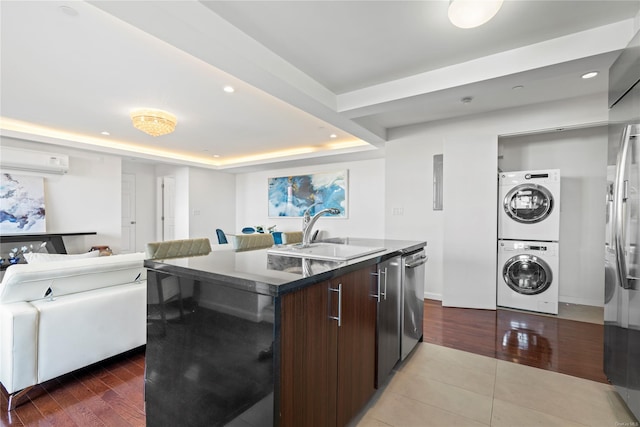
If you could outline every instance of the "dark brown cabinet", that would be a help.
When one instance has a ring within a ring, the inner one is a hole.
[[[283,427],[310,426],[345,426],[365,405],[374,393],[375,372],[376,300],[373,295],[376,290],[374,273],[376,268],[372,266],[284,295],[281,304],[281,337],[280,362],[279,425]]]

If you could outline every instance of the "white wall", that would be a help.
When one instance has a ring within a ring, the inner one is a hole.
[[[384,238],[385,204],[385,159],[369,160],[338,163],[256,172],[236,175],[236,229],[224,229],[228,233],[238,233],[244,226],[269,226],[276,225],[278,231],[301,231],[302,218],[268,218],[268,178],[348,169],[348,218],[320,218],[314,228],[322,231],[321,237],[357,237]]]
[[[607,148],[608,143],[607,126],[593,128],[547,133],[509,138],[502,138],[499,143],[499,150],[503,157],[499,162],[500,168],[505,171],[547,169],[561,169],[560,224],[560,258],[559,285],[560,301],[579,304],[602,306],[604,294],[603,286],[604,280],[603,258],[605,213],[604,198],[606,182]]]
[[[2,148],[6,146],[64,154],[69,155],[69,172],[65,175],[45,175],[45,203],[47,232],[53,233],[74,232],[97,232],[98,235],[70,237],[64,238],[66,248],[69,253],[87,252],[92,245],[109,245],[116,254],[121,246],[121,163],[120,157],[33,142],[2,137],[0,141],[0,156]]]
[[[446,138],[472,138],[477,135],[494,136],[515,134],[562,127],[580,126],[589,123],[606,123],[608,116],[606,94],[591,96],[505,110],[496,112],[393,129],[389,133],[390,140],[386,147],[386,210],[385,235],[390,238],[426,240],[429,257],[425,295],[430,298],[440,299],[445,285],[443,277],[443,258],[442,251],[444,239],[474,239],[474,235],[445,235],[443,218],[447,213],[447,200],[461,195],[444,193],[444,211],[432,211],[433,186],[432,177],[432,155],[442,153]],[[403,207],[403,215],[392,215],[393,208]],[[486,167],[497,177],[495,162]],[[469,187],[473,187],[474,177],[469,175]],[[444,158],[444,167],[446,171],[448,160]]]
[[[497,136],[474,135],[473,137],[446,137],[443,156],[444,163],[443,192],[445,196],[443,232],[446,237],[453,237],[444,239],[443,255],[443,279],[446,284],[442,291],[442,304],[446,306],[492,309],[496,309],[496,289],[495,282],[497,255],[495,238],[497,234],[496,213],[497,198],[496,189],[497,151]],[[464,236],[464,238],[457,238],[452,236]]]
[[[189,179],[189,237],[208,237],[213,245],[218,243],[215,228],[220,228],[224,230],[235,230],[236,218],[236,175],[211,170],[196,168],[190,168]]]
[[[133,173],[136,177],[136,251],[143,251],[146,243],[156,240],[156,178],[162,176],[174,176],[176,180],[176,238],[209,237],[212,243],[216,244],[215,227],[235,229],[235,175],[205,169],[152,164],[135,161],[124,161],[118,156],[73,149],[66,147],[8,138],[0,138],[0,156],[2,147],[7,146],[65,154],[69,156],[69,172],[64,175],[45,175],[45,193],[47,232],[55,233],[96,231],[96,235],[64,238],[68,253],[86,252],[93,245],[109,245],[115,253],[119,253],[121,246],[121,205],[122,173]]]

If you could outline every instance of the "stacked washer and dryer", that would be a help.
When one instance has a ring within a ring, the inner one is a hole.
[[[559,227],[560,223],[560,170],[538,170],[532,171],[500,172],[499,177],[499,197],[497,306],[553,314],[558,314]]]

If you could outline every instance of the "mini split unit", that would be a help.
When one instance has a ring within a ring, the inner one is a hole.
[[[68,172],[69,166],[69,155],[45,152],[9,147],[2,147],[0,154],[0,167],[4,170],[16,171],[35,172],[50,174],[64,174]]]

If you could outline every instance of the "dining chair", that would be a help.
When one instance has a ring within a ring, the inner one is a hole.
[[[256,250],[254,249],[269,248],[275,244],[273,234],[264,234],[254,233],[256,234],[244,235],[238,235],[232,236],[232,242],[234,247],[237,251]]]
[[[145,249],[145,254],[147,259],[156,260],[188,257],[208,255],[211,251],[211,246],[208,238],[196,238],[192,239],[186,239],[147,243]],[[148,283],[151,284],[155,280],[158,300],[158,305],[162,327],[162,334],[165,335],[168,312],[168,304],[174,302],[178,303],[179,319],[184,319],[183,288],[180,277],[172,275],[157,272],[157,274],[148,276]],[[200,283],[194,280],[194,294]],[[146,321],[153,321],[149,313]]]
[[[228,244],[228,241],[224,232],[224,231],[218,228],[219,229],[215,229],[218,240],[218,243],[221,244]]]

